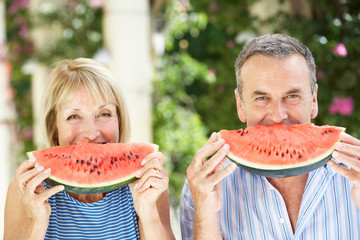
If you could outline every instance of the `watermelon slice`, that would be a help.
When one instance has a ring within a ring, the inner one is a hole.
[[[277,124],[273,125],[260,125],[249,127],[244,130],[222,130],[218,133],[218,137],[223,139],[231,146],[227,157],[250,172],[267,177],[273,177],[277,178],[304,174],[324,165],[329,160],[334,149],[334,144],[339,141],[339,134],[345,130],[344,128],[325,125],[326,126],[316,126],[312,124],[303,124],[287,126],[282,124]]]
[[[61,146],[57,146],[27,153],[30,159],[36,159],[36,166],[44,166],[44,169],[51,168],[51,175],[45,181],[51,185],[64,185],[66,191],[74,193],[87,194],[93,194],[106,192],[126,185],[135,180],[135,175],[138,170],[142,168],[141,163],[144,158],[149,154],[158,150],[158,146],[154,144],[142,143],[113,143],[101,144],[89,143],[85,141],[81,141],[77,145]]]

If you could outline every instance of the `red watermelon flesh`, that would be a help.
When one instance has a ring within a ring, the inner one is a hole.
[[[142,143],[111,143],[103,144],[89,143],[85,141],[81,141],[77,145],[61,146],[57,146],[27,153],[29,158],[36,160],[36,165],[44,166],[44,169],[51,168],[51,176],[46,180],[49,184],[53,185],[64,184],[66,191],[76,193],[91,194],[105,192],[124,186],[135,179],[135,173],[140,169],[142,160],[150,153],[157,151],[158,146],[154,144]]]
[[[326,126],[318,126],[311,124],[303,124],[287,126],[282,124],[277,124],[273,125],[260,125],[249,127],[244,130],[220,130],[219,137],[224,139],[230,146],[228,157],[232,160],[248,170],[257,174],[269,177],[283,177],[303,174],[313,170],[323,165],[329,160],[334,149],[334,144],[339,141],[339,134],[345,130],[344,128],[325,125]]]

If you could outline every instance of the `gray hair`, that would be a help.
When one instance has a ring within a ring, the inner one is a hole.
[[[303,44],[298,40],[292,37],[280,34],[269,34],[261,36],[255,38],[245,45],[238,57],[235,63],[235,70],[237,82],[237,87],[240,98],[242,97],[242,93],[243,85],[241,77],[241,68],[246,61],[248,59],[252,56],[257,55],[263,55],[276,58],[278,59],[282,59],[294,54],[299,54],[303,56],[309,68],[310,76],[310,82],[311,92],[314,93],[316,85],[316,67],[314,59],[309,49]]]

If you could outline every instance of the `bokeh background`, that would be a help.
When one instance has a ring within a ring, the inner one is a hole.
[[[317,69],[319,114],[314,123],[320,125],[328,124],[346,127],[346,131],[356,137],[360,137],[359,119],[360,87],[360,0],[225,0],[219,1],[201,0],[0,0],[0,109],[1,160],[0,211],[2,215],[7,185],[13,176],[16,166],[26,158],[26,152],[45,146],[39,120],[41,116],[39,105],[45,80],[53,63],[63,59],[81,57],[91,57],[107,65],[121,83],[130,112],[132,131],[131,141],[154,141],[165,155],[165,165],[170,177],[169,191],[172,209],[172,221],[176,237],[180,238],[178,223],[178,206],[187,168],[195,152],[207,139],[212,132],[222,129],[236,129],[245,127],[237,118],[234,95],[236,84],[233,64],[238,54],[246,42],[259,35],[269,33],[285,33],[297,38],[310,48],[316,61]],[[0,228],[3,232],[3,218]]]

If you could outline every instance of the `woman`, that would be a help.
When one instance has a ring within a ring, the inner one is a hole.
[[[169,205],[167,193],[168,177],[163,167],[163,155],[158,152],[147,155],[143,162],[143,168],[135,175],[140,179],[135,183],[106,193],[86,195],[65,192],[63,186],[52,187],[43,182],[51,173],[51,169],[33,168],[35,162],[29,160],[24,162],[17,168],[15,177],[9,185],[5,209],[5,239],[173,239],[169,217]],[[110,72],[102,65],[90,59],[79,58],[79,59],[62,61],[50,74],[44,97],[44,109],[45,125],[48,139],[51,146],[75,144],[84,139],[96,143],[119,142],[126,142],[129,131],[129,124],[127,111],[122,96]]]

